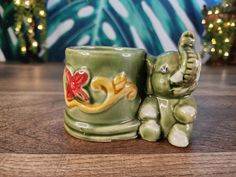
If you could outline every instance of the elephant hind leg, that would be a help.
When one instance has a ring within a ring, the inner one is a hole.
[[[192,124],[182,124],[176,123],[171,129],[168,135],[168,139],[169,143],[175,146],[180,147],[187,147],[189,144],[190,137],[192,132]]]

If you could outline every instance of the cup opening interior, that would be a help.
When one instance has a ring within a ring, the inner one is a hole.
[[[87,51],[101,51],[99,52],[104,51],[122,51],[131,52],[144,51],[144,49],[135,48],[123,47],[119,47],[103,46],[71,46],[73,47],[69,47],[67,48],[72,50]]]

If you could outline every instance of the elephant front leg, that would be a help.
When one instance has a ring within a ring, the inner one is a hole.
[[[139,115],[138,115],[141,122],[141,126],[139,128],[139,133],[142,139],[149,141],[156,141],[161,138],[160,137],[161,133],[161,129],[159,123],[158,124],[159,120],[158,118],[159,116],[159,112],[157,106],[157,101],[155,97],[146,97],[142,104],[141,105],[139,111]]]
[[[193,121],[196,119],[197,110],[197,106],[195,101],[193,97],[191,96],[186,97],[188,98],[181,99],[174,109],[174,115],[177,122],[176,123],[171,129],[168,135],[168,140],[172,145],[180,147],[184,147],[188,146],[190,138],[191,138]]]

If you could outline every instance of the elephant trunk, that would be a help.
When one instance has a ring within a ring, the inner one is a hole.
[[[184,32],[181,36],[180,41],[179,39],[178,50],[179,54],[180,62],[181,63],[179,68],[170,78],[171,83],[174,84],[178,84],[178,85],[184,81],[184,75],[186,71],[188,59],[188,52],[194,52],[194,41],[195,43],[194,35],[190,32]]]

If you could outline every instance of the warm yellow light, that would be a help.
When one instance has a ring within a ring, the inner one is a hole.
[[[230,53],[226,52],[225,51],[224,56],[228,57],[226,56],[229,56],[229,54]]]
[[[226,43],[230,42],[229,38],[225,38],[224,42]]]
[[[215,52],[215,48],[211,48],[211,52]]]
[[[219,14],[219,10],[217,8],[214,13],[217,14]]]
[[[30,33],[33,33],[33,31],[31,27],[30,29],[28,29],[29,34]]]
[[[234,21],[232,24],[231,22],[231,27],[234,27],[235,25]]]
[[[206,48],[203,49],[205,53],[206,52],[208,51],[208,50],[207,46]]]
[[[44,10],[40,10],[39,13],[40,16],[45,16],[45,11]]]
[[[217,19],[217,23],[221,23],[222,21],[222,19]]]
[[[222,34],[223,33],[221,29],[219,32],[219,34]]]
[[[15,5],[19,6],[20,4],[20,0],[16,0],[14,1]]]
[[[223,29],[220,27],[218,27],[219,32],[221,30]]]
[[[202,24],[206,24],[206,20],[204,18],[202,21]]]
[[[38,45],[37,41],[35,41],[32,43],[33,47],[37,47]]]
[[[20,28],[19,27],[15,27],[15,31],[18,32],[20,31]]]
[[[219,51],[219,54],[222,54],[222,49],[219,49],[218,53]]]
[[[43,28],[43,25],[40,24],[40,26],[39,24],[37,28],[40,30],[44,29]]]
[[[21,48],[21,52],[24,53],[26,52],[26,47],[24,46],[22,47]]]
[[[208,12],[208,15],[211,15],[212,13],[212,11],[210,9]]]
[[[213,43],[211,44],[216,44],[216,42],[215,38],[212,38],[211,42]]]
[[[230,26],[232,24],[229,22],[228,21],[227,26]]]
[[[26,7],[29,7],[30,5],[30,0],[25,0],[24,4],[25,4]]]
[[[30,16],[28,19],[27,17],[27,22],[30,23],[32,23],[32,18]]]
[[[209,24],[209,28],[213,28],[215,26],[212,24],[213,23]]]

